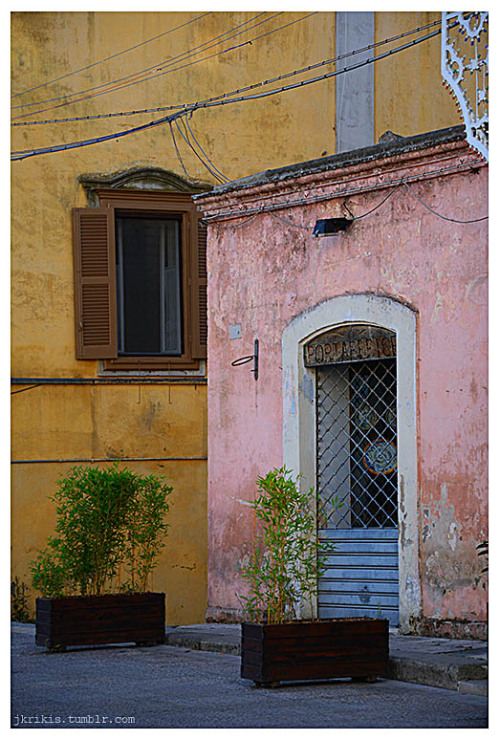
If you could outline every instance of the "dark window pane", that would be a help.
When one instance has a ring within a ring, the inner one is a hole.
[[[162,260],[163,268],[162,301],[162,351],[168,354],[179,354],[181,350],[181,335],[180,330],[181,326],[180,281],[180,260],[178,231],[179,223],[174,221],[165,222],[165,247]]]
[[[317,486],[319,500],[320,528],[350,528],[397,527],[398,515],[397,489],[396,359],[389,359],[321,366],[316,369],[317,387]],[[343,506],[336,511],[333,503],[337,496]]]
[[[181,354],[181,311],[180,290],[179,223],[172,219],[138,218],[122,216],[117,218],[117,264],[119,353],[124,354],[164,354],[168,355]]]

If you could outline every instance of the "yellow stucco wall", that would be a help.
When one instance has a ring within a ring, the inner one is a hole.
[[[267,19],[266,23],[175,63],[180,70],[163,75],[172,59],[257,16],[258,12],[213,13],[172,33],[165,34],[201,13],[42,12],[12,14],[12,94],[56,81],[13,99],[14,107],[30,101],[38,105],[13,110],[14,121],[65,119],[139,110],[201,100],[267,80],[332,57],[335,51],[335,14],[303,12],[263,14],[243,28]],[[165,474],[175,489],[167,546],[155,578],[155,587],[167,592],[167,623],[203,621],[206,601],[206,385],[193,383],[182,385],[43,385],[12,396],[13,471],[12,476],[12,574],[29,583],[29,561],[43,545],[54,524],[54,509],[48,498],[54,491],[58,477],[72,466],[67,460],[108,457],[198,457],[197,461],[129,462],[138,471]],[[41,155],[12,163],[12,377],[99,379],[99,362],[75,359],[71,209],[88,205],[78,177],[85,173],[105,175],[137,167],[157,166],[193,181],[215,184],[214,179],[177,133],[177,153],[168,124],[87,147]],[[202,148],[224,174],[233,179],[252,173],[335,153],[334,114],[335,82],[331,79],[268,98],[196,111],[189,123]],[[440,58],[438,38],[414,51],[419,64],[398,65],[398,58],[386,60],[376,68],[376,136],[388,129],[403,135],[459,123],[435,70]],[[166,112],[151,112],[130,116],[13,127],[11,148],[15,151],[91,139],[149,122]],[[377,40],[417,26],[436,13],[375,14]],[[102,96],[103,85],[153,67],[148,80],[131,86],[128,79],[116,84],[120,89]],[[82,100],[70,106],[62,106],[70,92]],[[161,34],[166,35],[123,54],[116,54]],[[275,83],[275,87],[309,77],[311,73]],[[434,105],[428,105],[427,84],[432,91]],[[27,111],[39,111],[32,117],[16,118]],[[218,55],[219,50],[242,44],[239,48]],[[28,460],[62,460],[35,464]],[[248,44],[243,43],[262,34],[269,34]]]
[[[441,35],[437,35],[427,41],[382,60],[375,65],[375,141],[387,130],[403,136],[408,136],[461,124],[454,101],[442,85],[441,70]],[[380,12],[375,14],[375,41],[392,38],[413,29],[423,27],[441,18],[441,12]],[[406,44],[418,36],[407,36],[381,48],[378,53]],[[425,35],[433,32],[437,28],[429,28],[418,35]]]
[[[154,576],[154,588],[167,593],[167,621],[172,624],[203,620],[206,585],[206,442],[206,386],[199,385],[115,385],[43,385],[14,395],[12,401],[13,434],[12,519],[13,573],[28,582],[29,563],[45,545],[45,539],[55,526],[55,506],[47,497],[56,490],[59,476],[78,463],[65,462],[89,457],[100,460],[109,456],[140,458],[160,458],[159,460],[131,461],[123,464],[143,474],[153,473],[165,477],[167,483],[174,488],[168,520],[170,527],[165,548]],[[176,461],[160,459],[169,457],[196,458]],[[30,463],[29,460],[54,460],[54,462]],[[109,467],[109,463],[101,462],[100,467]]]

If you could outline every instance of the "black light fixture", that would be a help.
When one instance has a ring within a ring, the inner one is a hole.
[[[352,218],[338,217],[340,218],[321,219],[317,220],[313,232],[313,236],[317,237],[324,236],[328,236],[348,229],[352,223],[354,219]]]

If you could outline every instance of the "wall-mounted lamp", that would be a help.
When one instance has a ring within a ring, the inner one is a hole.
[[[331,235],[339,232],[340,231],[346,231],[352,223],[354,219],[352,218],[338,217],[340,218],[321,219],[317,220],[313,232],[313,236],[318,237]]]
[[[254,353],[255,354],[239,358],[231,363],[232,366],[237,366],[245,364],[253,360],[253,368],[251,371],[254,375],[255,380],[259,379],[258,378],[259,362],[259,341],[257,338],[254,343]]]

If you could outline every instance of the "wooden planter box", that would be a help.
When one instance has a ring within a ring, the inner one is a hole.
[[[242,623],[241,676],[263,686],[277,685],[280,681],[311,680],[349,677],[366,680],[373,680],[386,674],[388,658],[388,620],[363,618],[341,619],[295,622],[280,624],[264,624]]]
[[[165,638],[165,594],[152,592],[136,594],[118,594],[82,597],[48,598],[36,598],[36,644],[52,650],[64,650],[67,646],[108,644],[133,642],[137,644],[154,644],[163,643]]]

